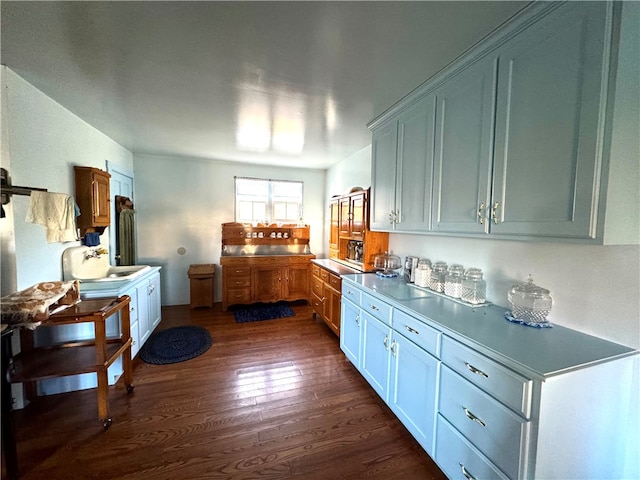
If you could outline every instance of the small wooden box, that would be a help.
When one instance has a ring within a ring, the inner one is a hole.
[[[205,307],[212,308],[214,301],[214,282],[215,268],[214,264],[191,264],[188,270],[188,276],[190,280],[190,305],[191,309],[199,307]]]

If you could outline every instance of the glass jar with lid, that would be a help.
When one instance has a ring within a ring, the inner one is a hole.
[[[455,298],[460,298],[462,290],[462,282],[464,275],[464,267],[458,264],[454,264],[449,267],[445,277],[444,293],[448,296]]]
[[[426,259],[420,259],[418,263],[416,272],[415,277],[415,285],[422,287],[428,287],[430,282],[431,268],[431,264],[430,260]]]
[[[477,268],[470,268],[466,271],[462,282],[461,299],[471,304],[476,305],[481,304],[486,302],[486,282],[483,278],[483,273],[481,269]]]
[[[528,322],[540,323],[545,322],[547,317],[551,310],[552,304],[552,299],[549,290],[538,286],[534,284],[532,276],[530,274],[527,282],[514,285],[508,292],[508,301],[512,314],[514,318]]]
[[[436,262],[432,267],[430,278],[429,288],[434,291],[442,293],[444,290],[445,279],[447,268],[447,264],[444,262]]]

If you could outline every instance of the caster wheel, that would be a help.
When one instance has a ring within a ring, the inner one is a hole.
[[[111,425],[112,424],[112,420],[111,418],[107,418],[102,420],[102,425],[104,430],[108,429]]]
[[[132,393],[134,389],[134,386],[132,385],[127,385],[126,388],[128,394]]]

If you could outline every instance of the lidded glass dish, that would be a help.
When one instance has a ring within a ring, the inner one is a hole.
[[[552,299],[549,290],[538,286],[534,284],[532,276],[529,275],[527,282],[514,285],[508,292],[508,301],[513,317],[517,319],[529,322],[540,323],[545,322],[547,317],[551,310],[552,304]]]
[[[429,288],[434,291],[442,293],[444,290],[445,279],[447,268],[447,264],[444,262],[436,262],[432,267],[430,279],[430,283]]]
[[[377,271],[376,272],[377,275],[383,277],[395,277],[399,274],[397,272],[402,266],[401,259],[399,256],[386,252],[383,254],[379,254],[374,257],[374,267]]]
[[[444,293],[448,296],[455,298],[460,298],[462,289],[462,282],[464,275],[464,267],[458,264],[454,264],[449,267],[445,277]]]
[[[461,286],[461,299],[471,304],[476,305],[482,304],[486,302],[486,282],[483,278],[483,273],[481,269],[477,268],[469,268],[465,273]]]
[[[416,286],[424,287],[428,287],[430,282],[431,268],[431,264],[430,260],[426,259],[420,259],[417,266],[414,282]]]

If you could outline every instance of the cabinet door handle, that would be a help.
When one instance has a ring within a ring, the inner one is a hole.
[[[350,290],[348,290],[346,291],[347,295],[351,295],[354,293]]]
[[[392,210],[388,215],[388,217],[389,223],[393,224],[394,222],[394,213]]]
[[[391,351],[393,356],[397,356],[397,348],[398,344],[395,339],[392,342],[391,347]]]
[[[406,325],[405,326],[406,330],[411,333],[418,335],[419,335],[419,331],[416,330]]]
[[[498,224],[499,223],[498,214],[498,210],[500,206],[500,204],[499,202],[495,202],[492,208],[491,216],[494,223],[494,224]]]
[[[360,327],[360,316],[359,314],[355,316],[355,321],[358,327],[359,325]]]
[[[463,464],[462,463],[458,463],[461,468],[462,473],[464,477],[468,480],[476,480],[476,478],[470,474]]]
[[[489,378],[489,375],[481,370],[475,367],[467,362],[465,362],[465,365],[470,372],[480,375],[486,378]]]
[[[383,344],[385,348],[385,350],[389,351],[388,339],[389,341],[389,336],[387,335],[385,335],[385,337],[383,341]]]
[[[463,410],[468,419],[469,419],[479,424],[483,427],[486,427],[486,423],[482,420],[476,416],[465,407],[463,405]]]
[[[394,213],[394,223],[401,223],[400,216],[400,212],[399,210],[395,210]]]
[[[481,202],[478,208],[477,215],[479,222],[482,225],[484,225],[484,211],[486,207],[484,202]]]
[[[375,311],[379,311],[379,308],[374,305],[370,304],[370,308]]]

